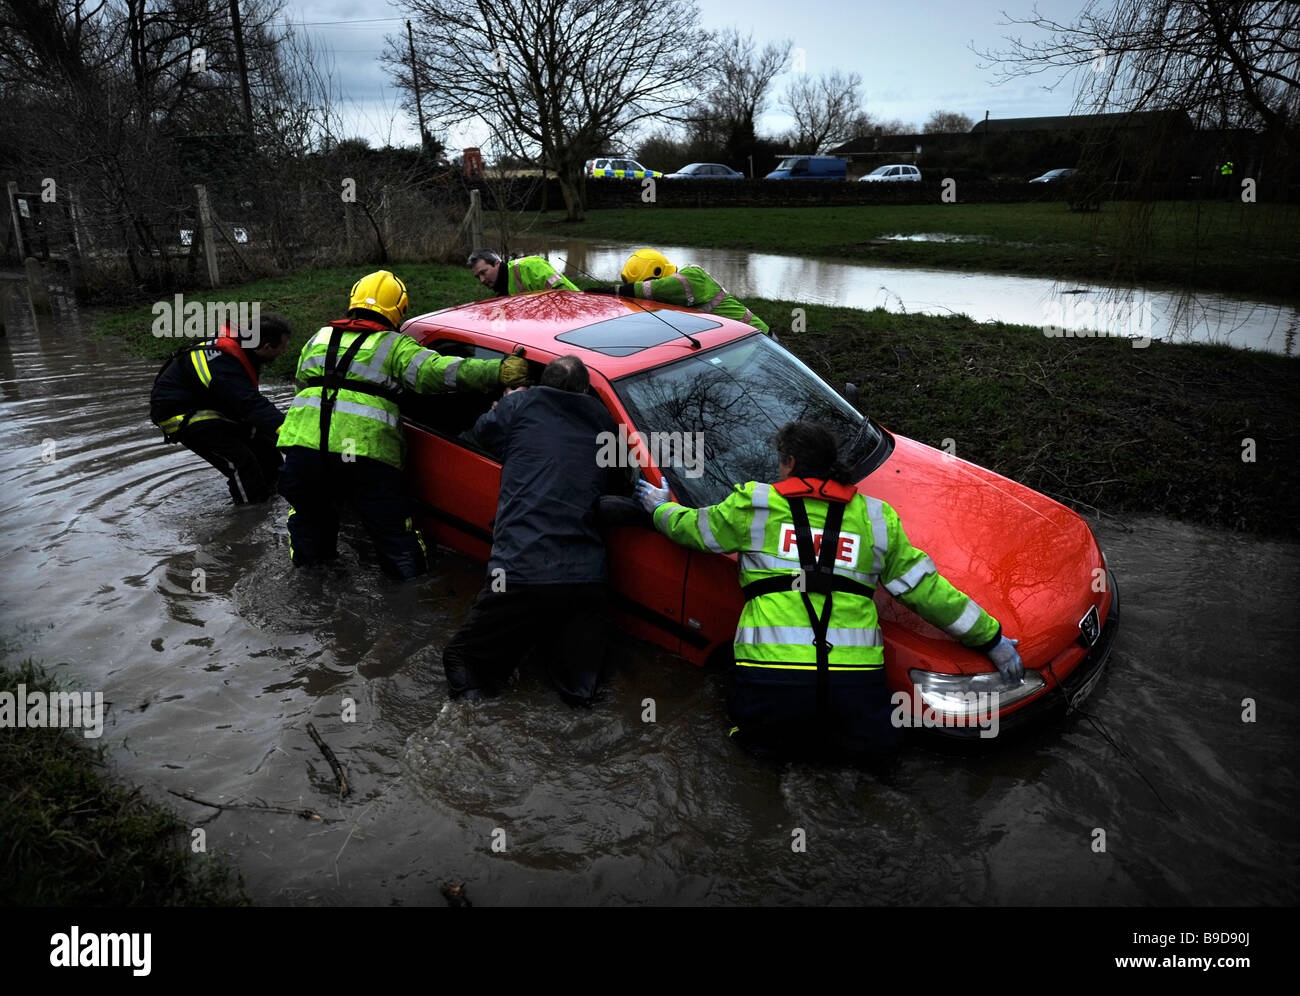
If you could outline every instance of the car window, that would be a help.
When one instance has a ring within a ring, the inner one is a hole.
[[[435,432],[485,455],[492,455],[474,441],[471,430],[479,417],[490,409],[499,394],[473,391],[456,391],[440,394],[422,394],[414,392],[404,392],[400,402],[401,415],[408,421],[421,428]],[[431,343],[426,347],[446,356],[456,356],[492,360],[504,359],[505,353],[480,346],[453,340],[440,340]],[[538,363],[535,370],[530,367],[530,374],[536,381],[542,367]]]
[[[811,372],[802,362],[760,333],[732,343],[695,354],[688,358],[620,379],[614,386],[640,434],[701,433],[704,455],[701,465],[689,468],[663,467],[680,499],[697,507],[722,502],[735,485],[752,480],[774,482],[780,474],[770,439],[788,421],[809,420],[823,423],[840,439],[840,459],[853,468],[854,479],[861,479],[883,459],[886,436]]]

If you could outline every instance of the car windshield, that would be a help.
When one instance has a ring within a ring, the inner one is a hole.
[[[881,175],[885,175],[889,171],[891,167],[887,166],[881,166],[872,171],[869,175],[874,176]]]
[[[802,157],[792,157],[781,160],[777,168],[779,170],[790,170],[800,163]]]
[[[856,481],[878,466],[888,452],[886,435],[798,360],[763,334],[756,335],[618,380],[614,385],[651,455],[669,478],[677,497],[696,507],[720,503],[737,483],[752,481],[775,482],[780,475],[771,439],[786,421],[808,420],[825,424],[840,441],[840,460],[851,467]],[[694,444],[702,442],[702,460]]]

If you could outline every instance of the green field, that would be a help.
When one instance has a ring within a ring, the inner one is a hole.
[[[1300,205],[1170,202],[1151,203],[1106,203],[1098,213],[1072,213],[1062,203],[764,208],[672,208],[649,204],[632,208],[590,211],[584,223],[566,223],[561,212],[541,215],[533,234],[588,238],[642,245],[677,245],[735,249],[804,256],[835,257],[881,265],[941,268],[1190,287],[1255,295],[1295,296],[1300,278]],[[882,241],[890,235],[942,233],[979,238],[978,242],[922,242]]]

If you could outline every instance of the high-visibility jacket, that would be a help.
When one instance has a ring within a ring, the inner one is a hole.
[[[150,419],[162,429],[168,441],[175,441],[185,427],[207,421],[250,423],[269,436],[277,431],[284,417],[278,408],[258,390],[258,366],[226,327],[218,338],[193,344],[175,352],[158,372],[151,394]]]
[[[815,676],[818,653],[805,596],[820,617],[826,595],[799,590],[800,562],[790,499],[802,499],[815,544],[819,545],[830,501],[845,505],[833,572],[842,581],[872,589],[880,583],[898,600],[966,646],[986,651],[1002,633],[999,622],[941,576],[930,556],[910,545],[895,511],[886,502],[862,496],[850,486],[814,479],[790,478],[776,485],[747,482],[720,504],[696,510],[668,501],[654,511],[655,527],[677,543],[700,550],[738,553],[741,586],[776,587],[745,602],[735,635],[735,659],[740,668],[800,671]],[[883,644],[875,604],[864,591],[834,591],[828,623],[829,672],[879,669],[884,665]]]
[[[503,261],[502,266],[508,270],[508,282],[504,292],[512,295],[522,293],[557,289],[578,290],[577,286],[561,274],[542,256],[529,256],[510,261]]]
[[[744,322],[765,333],[769,332],[769,326],[728,292],[702,268],[693,265],[684,267],[669,276],[622,285],[619,292],[622,296],[635,297],[680,305]]]
[[[404,388],[421,393],[438,393],[456,390],[489,390],[498,384],[501,361],[443,356],[433,350],[423,348],[413,339],[376,322],[360,319],[338,321],[319,330],[303,347],[297,369],[297,378],[306,385],[295,397],[279,433],[279,446],[321,449],[322,396],[326,391],[333,400],[326,443],[328,451],[370,458],[401,468],[404,462],[405,441],[401,431],[398,398]],[[326,368],[331,342],[338,329],[335,362],[341,364],[350,354],[350,360],[335,388],[327,384]]]

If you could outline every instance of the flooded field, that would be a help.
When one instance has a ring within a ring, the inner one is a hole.
[[[110,705],[102,741],[118,775],[207,829],[210,851],[232,857],[257,904],[442,904],[441,883],[462,882],[475,905],[523,904],[1293,904],[1300,900],[1297,753],[1300,558],[1294,546],[1152,518],[1093,522],[1121,590],[1124,615],[1110,670],[1079,716],[975,758],[937,751],[917,740],[886,778],[851,768],[767,765],[727,743],[723,675],[706,672],[624,637],[606,696],[590,711],[567,708],[530,667],[505,697],[477,705],[448,702],[438,660],[482,582],[482,566],[443,551],[430,577],[405,587],[382,579],[360,529],[345,530],[342,561],[323,576],[291,571],[283,505],[233,510],[222,479],[191,453],[163,445],[147,418],[147,394],[157,364],[128,359],[74,327],[41,325],[0,337],[0,563],[0,630],[10,662],[32,656],[71,688],[103,692]],[[220,804],[236,801],[316,810],[325,820],[211,808],[178,799],[169,790]],[[305,730],[310,721],[346,766],[355,794],[340,803],[329,768]],[[583,266],[612,275],[615,264],[589,255]],[[1257,703],[1258,722],[1241,721],[1245,698]],[[643,699],[656,700],[656,722],[643,722]],[[280,383],[267,392],[283,405],[293,392]],[[1107,851],[1094,853],[1095,829],[1106,830]],[[792,850],[795,830],[805,831],[806,851]]]

